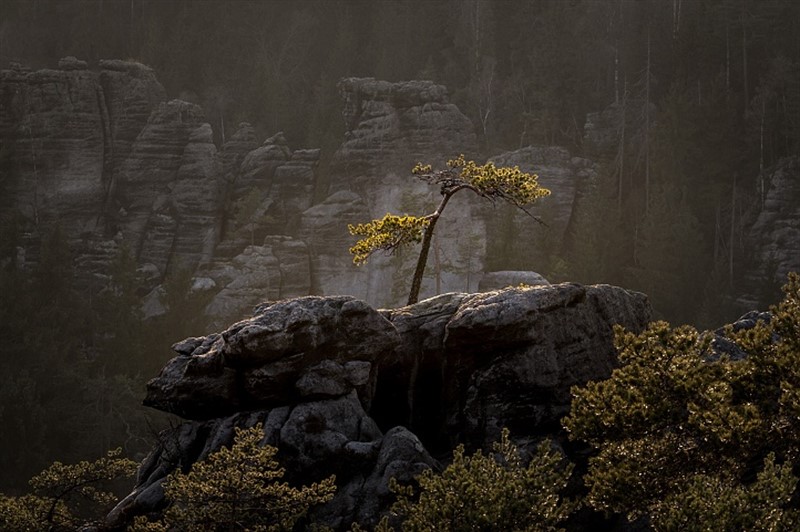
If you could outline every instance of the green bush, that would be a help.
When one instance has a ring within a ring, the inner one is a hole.
[[[237,429],[233,445],[229,448],[224,447],[201,462],[196,462],[188,473],[175,472],[164,483],[165,494],[173,502],[164,514],[164,522],[169,529],[200,531],[239,530],[276,532],[292,530],[295,523],[304,516],[311,506],[332,500],[335,490],[335,478],[332,476],[312,485],[295,488],[282,481],[284,471],[275,459],[277,448],[259,445],[264,433],[259,426],[248,429]]]
[[[471,456],[465,456],[463,446],[459,446],[455,451],[452,463],[440,474],[428,469],[418,477],[419,496],[415,499],[413,486],[403,486],[393,480],[390,487],[399,496],[391,511],[402,519],[402,530],[410,532],[435,530],[445,532],[468,531],[541,531],[560,530],[559,526],[577,506],[574,502],[561,497],[560,492],[566,486],[573,468],[571,464],[565,464],[562,456],[553,450],[548,442],[541,443],[526,467],[519,449],[510,441],[508,430],[504,429],[500,441],[494,444],[495,455],[483,455],[480,450]]]
[[[736,331],[730,325],[726,331],[735,357],[714,351],[711,334],[701,334],[691,327],[672,328],[665,322],[655,322],[639,336],[617,330],[620,365],[606,381],[591,383],[575,390],[570,415],[563,421],[572,439],[585,441],[596,449],[585,478],[589,490],[587,503],[598,510],[628,514],[631,519],[644,515],[656,516],[654,523],[668,530],[681,512],[730,513],[727,523],[768,512],[778,523],[791,518],[785,505],[795,490],[789,474],[800,458],[800,276],[793,273],[784,289],[784,300],[771,309],[771,319],[757,321],[754,327]],[[764,490],[756,497],[758,483],[783,486]],[[713,521],[708,529],[718,529],[723,521]],[[706,503],[722,505],[700,511]]]
[[[67,465],[56,462],[29,481],[33,493],[17,497],[10,497],[0,494],[0,530],[75,530],[88,521],[91,516],[104,516],[116,500],[116,496],[112,493],[98,488],[102,483],[122,477],[132,476],[136,468],[136,463],[126,458],[120,458],[121,450],[109,451],[106,456],[92,462],[82,461],[77,464]]]

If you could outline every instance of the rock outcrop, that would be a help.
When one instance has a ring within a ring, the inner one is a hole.
[[[615,364],[612,324],[639,332],[651,318],[649,304],[645,295],[606,285],[565,284],[506,289],[477,294],[450,293],[397,309],[378,311],[353,297],[305,297],[260,305],[252,318],[234,324],[221,333],[185,340],[173,346],[177,354],[149,384],[145,404],[193,420],[161,434],[161,442],[140,467],[136,487],[108,517],[115,527],[137,515],[159,510],[165,505],[161,482],[176,466],[186,467],[232,441],[233,426],[263,426],[266,443],[278,447],[290,480],[306,483],[336,473],[338,490],[334,501],[316,510],[314,519],[341,530],[356,521],[373,525],[390,501],[388,479],[408,480],[425,468],[439,467],[432,455],[447,455],[457,442],[480,448],[497,439],[503,426],[519,437],[535,438],[559,433],[559,420],[569,408],[571,386],[607,377]]]
[[[335,154],[331,167],[332,197],[303,215],[302,226],[307,234],[314,234],[331,216],[319,216],[322,211],[340,213],[348,224],[381,217],[387,212],[422,214],[432,212],[439,200],[439,192],[414,178],[409,171],[419,161],[442,166],[446,160],[462,154],[472,158],[476,148],[474,126],[448,99],[445,87],[429,82],[410,82],[392,83],[370,79],[350,78],[341,81],[339,87],[344,103],[343,114],[347,128],[344,141]],[[491,158],[498,165],[519,166],[522,170],[539,174],[541,184],[554,193],[532,211],[547,221],[548,227],[544,227],[517,209],[503,204],[494,205],[468,193],[456,195],[438,225],[431,259],[422,286],[422,295],[476,289],[483,273],[489,266],[537,268],[545,264],[548,254],[559,252],[571,220],[576,201],[585,180],[595,177],[597,169],[590,160],[573,157],[563,147],[528,147]],[[359,271],[346,272],[351,259],[346,250],[354,240],[341,231],[342,224],[316,240],[313,257],[315,293],[351,293],[379,306],[394,306],[406,301],[407,282],[417,254],[411,252],[388,258],[376,255]],[[511,249],[514,256],[500,256],[499,248]]]
[[[416,259],[415,249],[388,258],[377,253],[363,268],[355,268],[348,250],[355,240],[347,232],[347,223],[362,223],[382,216],[388,212],[404,212],[421,215],[432,211],[439,200],[439,192],[415,179],[410,170],[419,160],[440,165],[460,153],[475,154],[477,143],[474,127],[469,120],[448,98],[446,88],[429,81],[388,82],[367,78],[346,78],[338,86],[343,102],[343,116],[347,130],[342,143],[334,155],[330,168],[331,196],[302,215],[301,228],[314,251],[312,258],[314,293],[348,293],[364,299],[377,306],[394,306],[407,301],[408,281]],[[422,294],[475,289],[482,270],[486,236],[485,222],[480,213],[480,203],[459,195],[438,227],[434,258],[423,282]]]

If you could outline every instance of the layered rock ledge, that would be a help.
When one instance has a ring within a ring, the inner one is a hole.
[[[617,360],[613,344],[613,324],[635,331],[643,330],[652,315],[646,295],[607,285],[585,286],[567,283],[523,288],[509,288],[476,294],[448,293],[399,309],[377,310],[352,296],[304,297],[259,305],[252,317],[206,337],[187,339],[173,346],[177,354],[148,385],[145,404],[191,420],[161,434],[160,442],[140,467],[135,488],[108,516],[109,526],[121,526],[134,516],[159,511],[166,503],[160,483],[177,467],[185,468],[231,442],[235,427],[263,426],[266,444],[277,446],[290,481],[311,482],[335,472],[338,489],[334,500],[317,510],[312,519],[342,530],[355,521],[372,525],[392,501],[387,482],[393,477],[405,482],[426,468],[440,467],[434,456],[446,457],[457,442],[479,448],[496,439],[502,427],[509,427],[517,437],[530,439],[558,435],[560,417],[568,411],[571,386],[608,377]]]

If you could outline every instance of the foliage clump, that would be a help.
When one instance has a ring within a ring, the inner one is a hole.
[[[521,451],[510,441],[508,429],[504,429],[500,441],[494,444],[495,455],[484,455],[480,450],[471,456],[464,456],[464,447],[460,446],[455,450],[452,463],[439,475],[428,468],[417,478],[419,485],[418,499],[412,486],[404,486],[393,480],[389,486],[399,496],[391,511],[402,518],[402,530],[410,532],[435,530],[444,532],[473,530],[494,531],[531,531],[560,530],[559,526],[577,506],[574,502],[563,498],[560,494],[570,478],[573,468],[572,464],[565,464],[562,456],[551,448],[550,442],[543,442],[536,450],[529,463],[525,465]]]
[[[435,226],[444,209],[452,196],[462,190],[468,190],[491,201],[501,200],[515,206],[533,217],[526,207],[533,202],[550,194],[549,190],[539,185],[537,175],[523,172],[517,167],[498,167],[492,162],[480,165],[461,156],[448,161],[446,170],[433,171],[431,165],[417,164],[411,172],[421,180],[439,187],[442,198],[435,212],[422,216],[400,216],[387,213],[383,218],[366,223],[347,226],[353,236],[363,236],[349,250],[356,264],[364,264],[375,251],[383,251],[391,254],[406,245],[414,243],[422,244],[408,300],[409,305],[417,301]]]
[[[362,224],[347,226],[352,235],[365,237],[357,242],[349,251],[354,255],[353,261],[357,264],[364,264],[372,253],[378,250],[391,252],[405,245],[422,241],[424,231],[429,226],[429,221],[426,217],[400,216],[387,213],[383,218]]]
[[[330,501],[335,493],[335,477],[331,476],[317,483],[296,488],[281,480],[285,472],[275,459],[277,448],[259,445],[264,435],[259,426],[248,429],[237,429],[233,445],[229,448],[223,447],[203,461],[195,463],[188,473],[174,472],[164,483],[165,496],[173,502],[164,515],[163,524],[169,529],[213,531],[222,530],[242,530],[268,532],[290,531],[312,506]],[[140,521],[139,526],[143,529],[158,530],[158,524],[148,527]]]
[[[792,468],[800,464],[800,276],[791,273],[783,301],[772,308],[769,320],[757,320],[754,326],[736,331],[730,325],[725,332],[734,349],[716,350],[710,334],[700,334],[690,326],[671,328],[666,322],[656,322],[640,335],[616,331],[621,366],[606,380],[575,389],[572,409],[564,424],[572,438],[589,443],[598,453],[590,459],[586,482],[589,492],[586,501],[596,509],[627,514],[631,518],[649,514],[658,528],[670,531],[672,524],[705,514],[709,530],[741,528],[720,528],[722,522],[736,523],[762,514],[780,530],[796,522],[797,511],[786,504],[796,492]],[[710,516],[734,511],[726,521],[716,521]]]
[[[97,486],[117,478],[131,476],[135,471],[137,464],[131,460],[121,457],[121,448],[107,452],[106,456],[92,462],[84,461],[68,465],[57,461],[29,481],[32,493],[17,497],[10,497],[0,494],[0,530],[75,530],[86,524],[87,516],[103,515],[116,500],[116,495]]]
[[[657,530],[707,531],[762,530],[797,530],[800,525],[797,510],[787,508],[797,485],[797,478],[792,473],[792,465],[787,462],[781,465],[776,464],[774,454],[770,453],[765,460],[763,467],[752,484],[746,485],[713,475],[700,474],[692,477],[687,484],[668,496],[655,509],[652,522]]]

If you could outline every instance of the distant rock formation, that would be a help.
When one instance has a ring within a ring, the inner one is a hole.
[[[477,158],[474,126],[448,98],[446,87],[427,81],[390,82],[350,77],[338,83],[347,130],[323,181],[319,177],[319,149],[292,149],[281,132],[261,142],[250,124],[243,122],[220,148],[200,106],[179,100],[169,100],[150,67],[129,61],[104,60],[94,70],[78,58],[62,58],[57,70],[31,71],[17,64],[0,72],[0,164],[7,175],[0,200],[2,212],[18,211],[26,223],[18,261],[30,267],[36,264],[40,239],[55,223],[62,227],[75,251],[80,282],[99,291],[107,280],[112,259],[123,248],[133,255],[147,280],[146,317],[164,312],[161,284],[170,273],[189,270],[211,300],[205,310],[218,326],[248,314],[257,302],[313,294],[351,294],[377,306],[395,306],[405,301],[417,251],[410,249],[391,257],[375,255],[365,267],[355,267],[347,250],[354,243],[346,225],[381,217],[387,212],[426,214],[437,204],[439,192],[414,178],[409,171],[418,160],[438,165],[461,153]],[[555,192],[533,211],[548,221],[547,229],[520,212],[463,193],[454,198],[437,229],[421,295],[475,290],[487,269],[536,269],[547,254],[558,250],[567,231],[582,183],[594,175],[594,164],[557,147],[530,147],[496,156],[494,161],[539,173],[542,184]],[[513,265],[498,249],[514,247]]]
[[[157,285],[171,272],[190,269],[198,277],[212,280],[205,287],[219,292],[208,309],[222,319],[241,315],[265,297],[282,298],[310,293],[310,260],[304,243],[291,238],[302,212],[311,206],[320,150],[291,150],[280,133],[259,144],[252,127],[244,122],[219,151],[213,142],[212,130],[199,106],[179,100],[169,100],[150,67],[133,62],[114,60],[101,61],[97,71],[75,58],[63,58],[57,70],[30,71],[19,65],[0,71],[0,137],[3,169],[7,172],[0,207],[4,211],[18,211],[26,221],[23,263],[36,261],[40,237],[57,223],[78,253],[76,260],[80,277],[87,286],[101,287],[113,258],[123,248],[133,255],[158,294]],[[159,313],[160,304],[148,306],[145,314]],[[249,289],[259,293],[256,297],[242,297]],[[260,276],[253,271],[266,267]]]
[[[650,307],[645,295],[606,285],[563,284],[507,289],[475,294],[449,293],[406,307],[377,311],[359,299],[341,296],[296,298],[258,307],[253,317],[209,336],[187,339],[173,346],[177,354],[149,384],[145,404],[193,420],[162,433],[160,443],[140,467],[135,488],[109,516],[109,525],[118,526],[140,514],[159,510],[165,504],[161,482],[176,467],[186,467],[232,441],[234,426],[264,426],[266,443],[278,447],[289,478],[303,483],[336,473],[338,490],[333,502],[317,510],[314,520],[344,530],[354,521],[373,525],[392,500],[387,486],[391,476],[405,482],[425,468],[439,467],[432,455],[448,454],[458,442],[473,448],[487,446],[507,426],[517,438],[535,438],[559,433],[559,420],[569,409],[571,386],[607,377],[616,363],[612,324],[640,332],[650,319]]]
[[[343,101],[343,116],[347,129],[344,140],[334,156],[332,171],[335,178],[332,190],[345,189],[365,190],[374,188],[386,174],[398,172],[408,180],[411,168],[419,161],[435,164],[441,164],[461,153],[474,156],[478,144],[473,125],[457,106],[449,102],[446,87],[427,81],[411,81],[394,83],[367,78],[347,78],[339,81],[338,88]]]
[[[775,294],[760,295],[757,290],[767,284],[776,287],[785,283],[789,272],[800,271],[800,157],[788,157],[781,160],[765,172],[764,179],[760,181],[760,197],[756,208],[751,216],[753,220],[745,236],[746,256],[749,261],[744,274],[745,286],[751,289],[751,294],[742,297],[741,301],[743,309],[754,308],[774,301]]]

